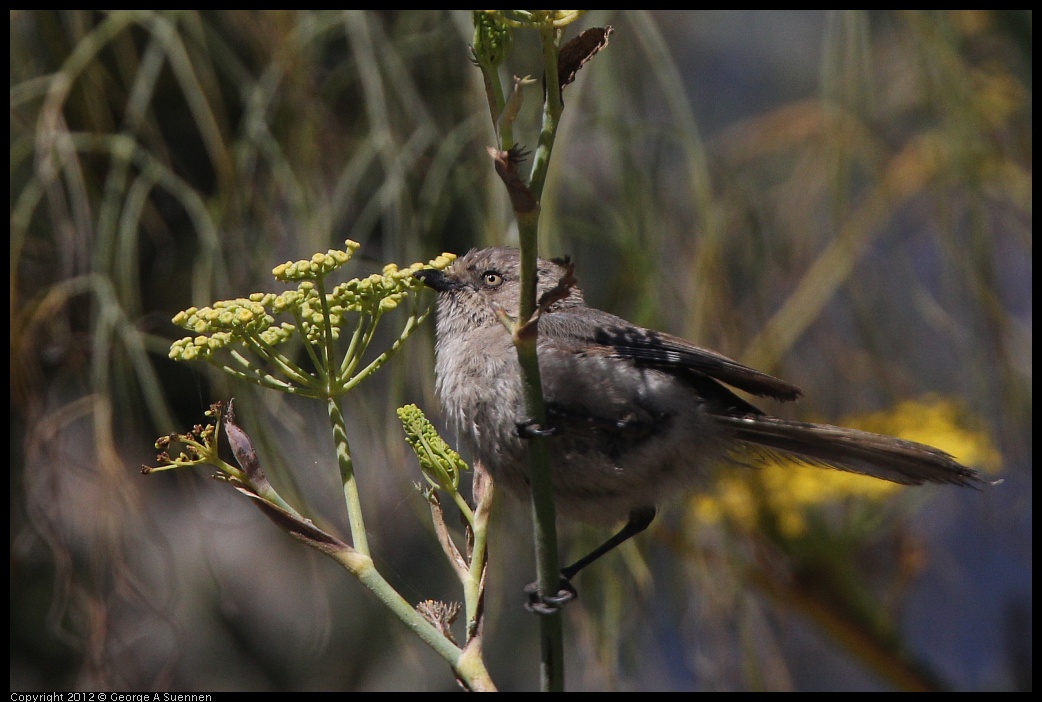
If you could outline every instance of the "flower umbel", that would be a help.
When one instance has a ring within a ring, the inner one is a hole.
[[[346,264],[360,245],[348,239],[343,250],[329,250],[306,259],[284,263],[272,269],[276,280],[298,284],[296,288],[280,292],[258,292],[242,298],[214,302],[211,306],[190,308],[174,315],[173,322],[195,334],[172,343],[169,356],[179,361],[204,360],[235,376],[272,389],[312,397],[337,398],[381,366],[429,313],[412,307],[396,342],[365,366],[359,366],[382,315],[399,307],[420,284],[411,274],[424,268],[443,269],[455,258],[452,254],[443,254],[425,264],[415,263],[402,269],[391,263],[379,273],[341,283],[327,291],[327,277]],[[302,343],[311,364],[300,365],[291,354],[279,351],[277,347],[296,338]],[[338,353],[336,344],[346,332],[349,339],[347,349]],[[276,316],[289,316],[293,321],[276,321]]]

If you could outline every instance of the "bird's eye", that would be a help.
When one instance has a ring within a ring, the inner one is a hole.
[[[498,288],[504,281],[502,275],[493,270],[487,270],[482,275],[482,281],[485,286],[491,288]]]

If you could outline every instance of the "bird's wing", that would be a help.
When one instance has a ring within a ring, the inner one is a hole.
[[[692,371],[755,395],[789,402],[803,396],[800,388],[788,382],[746,366],[721,354],[701,348],[675,336],[638,327],[607,313],[587,308],[582,316],[569,312],[552,313],[541,317],[539,324],[551,336],[573,347],[577,352],[609,354],[618,358],[629,359],[642,366],[658,368],[667,372],[688,374]]]

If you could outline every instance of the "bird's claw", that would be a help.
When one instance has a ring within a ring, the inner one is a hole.
[[[556,435],[556,429],[552,427],[543,428],[539,423],[532,419],[517,423],[517,432],[519,437],[525,439],[537,437],[550,437]]]
[[[575,588],[568,579],[562,576],[559,582],[557,594],[551,595],[541,595],[537,581],[526,586],[523,591],[527,594],[526,610],[535,614],[546,615],[557,613],[563,605],[577,598],[578,594]]]

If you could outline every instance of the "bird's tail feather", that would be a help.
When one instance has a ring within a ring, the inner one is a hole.
[[[979,472],[959,464],[952,456],[940,450],[923,444],[858,430],[827,425],[798,422],[764,415],[716,416],[717,420],[730,431],[735,439],[744,443],[789,455],[808,463],[871,476],[900,484],[917,485],[927,482],[974,486],[982,481]]]

